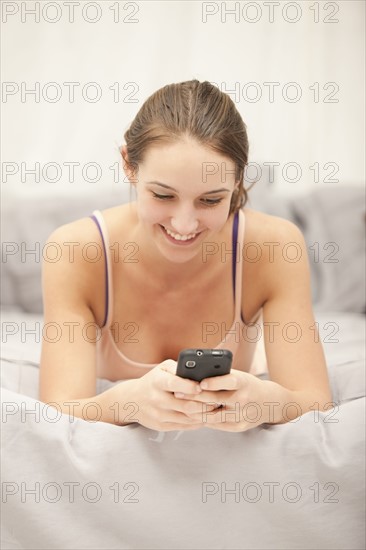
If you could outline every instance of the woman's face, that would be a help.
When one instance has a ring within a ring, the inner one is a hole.
[[[153,240],[161,254],[172,262],[185,262],[199,254],[203,243],[215,238],[225,224],[228,218],[232,194],[235,188],[235,165],[233,161],[210,149],[204,147],[189,139],[172,144],[152,146],[147,152],[143,163],[139,163],[139,170],[136,184],[138,217],[148,235]]]

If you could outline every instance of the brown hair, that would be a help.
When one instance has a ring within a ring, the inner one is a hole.
[[[232,196],[229,214],[233,213],[244,206],[248,200],[247,191],[244,187],[244,169],[248,162],[248,152],[249,146],[245,124],[230,97],[208,81],[191,80],[164,86],[151,95],[143,104],[124,136],[127,148],[128,160],[124,159],[128,167],[135,175],[138,170],[138,166],[143,160],[145,152],[154,144],[175,142],[184,137],[193,138],[200,144],[213,150],[231,159],[235,164],[235,181],[239,183]]]

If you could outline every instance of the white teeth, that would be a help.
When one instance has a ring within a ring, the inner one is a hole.
[[[176,234],[170,231],[169,229],[165,228],[164,228],[168,234],[176,240],[184,241],[192,239],[196,236],[197,233],[186,235],[181,236],[183,235]]]

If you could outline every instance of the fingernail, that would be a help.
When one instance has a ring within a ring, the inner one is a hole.
[[[200,385],[197,385],[196,388],[196,392],[199,393],[201,392],[201,388]]]

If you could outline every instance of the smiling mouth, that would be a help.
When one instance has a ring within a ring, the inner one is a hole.
[[[159,224],[165,234],[169,239],[171,241],[179,244],[190,243],[196,240],[196,239],[200,234],[202,232],[192,233],[188,235],[182,235],[175,233],[171,231],[167,228]]]

